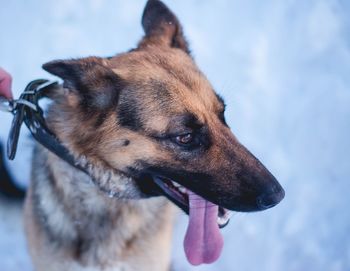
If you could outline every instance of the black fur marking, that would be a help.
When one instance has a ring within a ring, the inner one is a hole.
[[[134,131],[138,131],[143,128],[143,123],[140,110],[137,105],[137,100],[132,98],[131,96],[124,100],[120,98],[120,102],[117,107],[117,120],[120,125]]]
[[[132,87],[125,89],[123,93],[119,96],[119,102],[116,108],[117,110],[117,120],[120,125],[134,131],[144,130],[144,115],[152,115],[152,112],[149,112],[149,107],[145,101],[142,97],[148,95],[147,100],[152,101],[153,105],[157,105],[157,112],[168,113],[169,107],[170,95],[166,85],[163,82],[152,79],[142,85],[135,85]]]
[[[216,96],[223,108],[225,111],[226,105],[226,104],[222,96],[218,94],[215,92],[214,92]]]
[[[219,116],[218,116],[221,121],[224,125],[228,127],[228,125],[225,118],[225,114],[226,104],[222,96],[221,96],[215,92],[213,93],[215,93],[217,98],[222,106],[222,110],[219,112]]]
[[[166,133],[170,136],[174,136],[191,132],[198,130],[203,127],[204,124],[200,123],[196,116],[193,114],[189,112],[188,112],[181,115],[177,116],[174,117],[169,120],[169,124],[167,128],[167,132]]]
[[[99,128],[104,122],[107,118],[108,114],[108,112],[101,112],[101,113],[97,115],[99,116],[97,116],[95,124],[94,123],[95,128]]]
[[[152,94],[154,99],[159,102],[164,100],[165,101],[169,101],[171,97],[171,96],[168,90],[168,86],[163,82],[158,80],[152,79],[147,82],[147,84],[148,88],[152,89]]]
[[[122,144],[122,146],[126,147],[127,146],[130,144],[130,140],[126,139],[125,139]]]

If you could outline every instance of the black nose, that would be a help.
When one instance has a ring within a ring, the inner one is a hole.
[[[256,200],[257,205],[260,210],[264,210],[275,206],[276,205],[284,198],[285,194],[285,193],[284,189],[280,186],[274,186],[273,188],[259,196]]]

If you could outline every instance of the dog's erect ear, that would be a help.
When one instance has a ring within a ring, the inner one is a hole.
[[[158,0],[148,0],[142,18],[142,25],[146,34],[142,41],[140,42],[139,47],[141,48],[146,46],[149,44],[159,44],[166,45],[172,47],[181,49],[187,53],[190,53],[187,42],[183,34],[182,27],[177,17],[173,13],[165,4]]]
[[[119,93],[121,89],[125,87],[123,80],[109,68],[103,65],[103,59],[95,57],[89,57],[89,58],[66,60],[57,60],[49,62],[43,65],[43,69],[54,75],[58,76],[64,80],[63,86],[80,96],[85,105],[101,109],[104,109],[117,103]]]

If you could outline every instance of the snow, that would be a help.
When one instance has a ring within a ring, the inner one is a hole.
[[[286,198],[279,206],[265,212],[249,214],[236,213],[223,231],[226,245],[219,261],[212,265],[192,267],[186,263],[182,245],[188,217],[180,214],[175,233],[173,250],[174,266],[179,270],[208,270],[237,271],[253,270],[268,271],[298,271],[302,270],[339,271],[350,270],[350,216],[347,208],[350,204],[349,190],[350,162],[348,155],[350,151],[350,29],[350,2],[342,0],[316,0],[302,1],[252,0],[248,1],[226,0],[211,1],[207,0],[173,1],[166,2],[178,15],[183,24],[197,62],[227,103],[227,119],[235,134],[274,174],[286,190]],[[54,59],[93,55],[108,56],[134,47],[142,33],[140,18],[145,1],[80,0],[44,1],[35,0],[23,1],[2,1],[0,11],[1,38],[0,43],[0,65],[14,75],[14,91],[16,97],[29,80],[40,77],[53,78],[40,69],[42,63]],[[0,269],[4,271],[31,270],[21,226],[21,209],[19,205],[0,200]],[[18,181],[24,186],[28,179],[31,142],[27,134],[23,133],[17,159],[9,163]],[[0,114],[0,139],[6,139],[11,117]]]

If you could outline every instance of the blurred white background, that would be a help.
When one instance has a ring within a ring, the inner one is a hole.
[[[235,214],[228,227],[223,230],[226,244],[220,260],[211,266],[192,267],[186,263],[182,245],[187,219],[185,215],[180,215],[175,234],[173,257],[176,270],[265,271],[295,271],[306,270],[329,271],[350,271],[350,216],[349,212],[350,138],[350,2],[345,0],[265,0],[219,0],[215,1],[203,0],[165,0],[166,4],[176,13],[182,22],[196,60],[228,105],[226,116],[229,124],[237,136],[274,174],[286,190],[286,197],[280,205],[265,212],[249,214]],[[143,33],[139,22],[146,0],[121,1],[105,0],[66,0],[56,1],[24,0],[10,1],[0,0],[0,64],[14,76],[13,89],[16,97],[30,80],[38,78],[52,78],[41,69],[42,64],[53,59],[90,56],[88,55],[109,56],[134,47]],[[0,270],[5,271],[31,270],[21,227],[21,207],[0,200]],[[18,181],[24,185],[29,178],[29,170],[31,141],[26,134],[21,140],[17,160],[9,164]],[[0,114],[0,138],[5,141],[10,123],[10,116]]]

